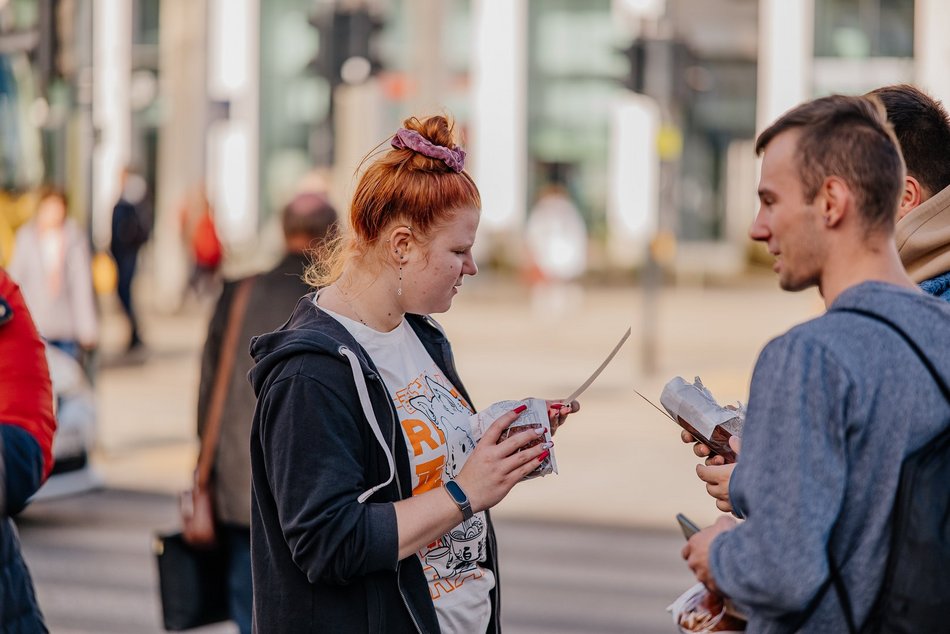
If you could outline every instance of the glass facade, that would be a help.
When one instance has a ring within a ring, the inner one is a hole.
[[[92,0],[10,0],[0,4],[0,138],[3,142],[0,148],[0,262],[4,261],[12,243],[13,231],[33,213],[33,202],[29,193],[44,182],[63,187],[69,195],[71,212],[82,220],[88,216],[91,170],[88,159],[92,149],[91,102],[91,36]]]
[[[269,0],[260,3],[260,186],[260,207],[258,217],[262,223],[284,202],[288,192],[313,165],[326,166],[332,162],[332,122],[331,118],[332,96],[330,82],[316,71],[314,64],[320,45],[320,33],[310,21],[315,16],[313,0]]]
[[[616,98],[626,90],[623,85],[636,71],[622,52],[632,38],[618,27],[610,0],[536,0],[532,2],[529,21],[528,172],[528,207],[535,192],[551,181],[565,185],[580,208],[595,239],[605,231],[610,113]],[[726,154],[732,141],[751,138],[755,131],[756,66],[753,51],[745,51],[743,38],[708,42],[702,36],[709,29],[739,29],[729,14],[717,15],[715,7],[699,16],[682,2],[669,2],[669,30],[673,35],[647,45],[646,76],[662,77],[663,94],[649,94],[658,100],[664,115],[663,136],[672,143],[670,181],[664,182],[663,205],[671,205],[673,214],[664,208],[665,224],[682,240],[717,240],[724,237]],[[740,13],[741,20],[755,24],[755,6]]]
[[[914,81],[914,0],[815,0],[815,9],[813,94],[817,96],[834,93],[859,94],[882,85]]]
[[[533,0],[529,6],[527,130],[528,140],[526,208],[530,208],[541,189],[552,183],[566,187],[592,232],[603,236],[606,215],[608,141],[610,114],[614,99],[623,89],[621,82],[627,71],[627,64],[618,47],[624,40],[611,17],[611,0]]]
[[[914,0],[815,0],[815,57],[867,58],[878,57],[908,58],[914,55]]]

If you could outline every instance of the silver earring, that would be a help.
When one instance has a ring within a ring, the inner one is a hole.
[[[397,289],[397,296],[402,296],[403,293],[402,288],[402,266],[400,263],[399,270],[399,285]]]

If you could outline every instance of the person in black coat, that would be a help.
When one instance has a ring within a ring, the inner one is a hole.
[[[130,323],[130,338],[128,347],[130,351],[140,347],[142,342],[132,296],[132,283],[134,278],[139,251],[150,236],[151,222],[144,191],[138,192],[132,190],[143,188],[134,184],[144,182],[137,176],[135,181],[130,181],[129,171],[123,170],[120,182],[122,193],[113,210],[111,228],[110,250],[116,263],[117,273],[117,292],[123,309]]]
[[[287,320],[299,298],[311,290],[302,278],[311,258],[320,258],[325,241],[335,235],[337,214],[324,195],[313,193],[303,193],[294,198],[282,211],[282,222],[287,254],[276,267],[266,273],[250,278],[251,289],[237,342],[221,418],[221,429],[214,463],[215,513],[219,537],[227,544],[231,557],[229,588],[231,615],[242,634],[250,634],[252,605],[250,550],[250,511],[251,487],[249,444],[252,419],[256,398],[246,377],[254,363],[247,350],[252,337],[275,329]],[[203,437],[228,319],[237,289],[246,281],[238,279],[225,284],[214,311],[203,352],[197,414],[199,436]]]

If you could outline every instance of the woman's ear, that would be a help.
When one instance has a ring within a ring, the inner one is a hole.
[[[388,242],[389,248],[389,260],[398,265],[402,263],[409,257],[409,251],[415,247],[413,240],[411,227],[405,225],[398,225],[391,230]]]

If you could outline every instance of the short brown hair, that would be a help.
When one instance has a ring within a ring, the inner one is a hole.
[[[283,209],[281,218],[283,231],[286,237],[301,236],[315,240],[332,239],[335,235],[337,219],[337,212],[324,194],[313,192],[305,192],[295,196]]]
[[[827,177],[836,176],[844,180],[854,193],[858,209],[869,232],[878,230],[893,231],[899,200],[904,187],[905,168],[898,144],[881,102],[875,97],[833,95],[801,104],[787,112],[760,134],[756,142],[756,152],[761,155],[772,140],[785,131],[797,129],[801,134],[797,141],[796,161],[806,200],[812,202]]]
[[[892,125],[906,164],[907,173],[915,178],[926,189],[926,197],[934,196],[950,184],[950,118],[942,103],[909,83],[882,87],[869,92],[884,104],[888,119]]]
[[[430,157],[407,147],[392,147],[383,151],[359,178],[350,208],[350,233],[332,244],[330,254],[308,270],[305,279],[312,286],[325,286],[339,278],[346,263],[355,257],[363,256],[371,249],[388,226],[395,221],[404,222],[418,239],[422,239],[438,224],[448,219],[453,212],[463,208],[481,208],[480,194],[470,175],[463,170],[457,172],[440,159]],[[422,119],[412,117],[404,121],[404,128],[417,132],[433,145],[451,148],[456,147],[453,122],[445,116],[438,115]]]

